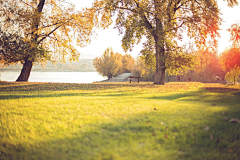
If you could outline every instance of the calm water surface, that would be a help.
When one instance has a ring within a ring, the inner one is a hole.
[[[69,83],[91,83],[93,82],[105,80],[106,78],[102,76],[97,72],[31,72],[29,80],[29,82],[50,82]],[[0,80],[3,81],[9,81],[11,82],[16,81],[16,80],[21,72],[0,72]]]

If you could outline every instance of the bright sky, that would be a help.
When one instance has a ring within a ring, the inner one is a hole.
[[[84,48],[79,48],[79,50],[81,54],[80,58],[87,58],[92,57],[90,58],[96,57],[102,55],[105,49],[109,47],[112,47],[114,52],[118,52],[124,54],[125,54],[121,46],[121,41],[122,35],[119,35],[119,33],[117,29],[113,29],[114,25],[111,25],[109,28],[101,31],[99,31],[98,35],[95,40],[92,41],[91,44]],[[218,50],[219,53],[223,52],[225,48],[229,46],[229,42],[230,36],[227,30],[231,25],[235,23],[240,22],[240,5],[231,8],[227,6],[227,3],[222,0],[218,0],[219,6],[221,10],[222,14],[223,22],[222,24],[220,33],[221,37],[219,41],[219,45]],[[94,0],[72,0],[73,3],[75,3],[76,7],[80,10],[85,7],[91,7],[92,4]],[[133,48],[132,52],[127,52],[130,54],[134,57],[138,56],[142,48],[142,44],[139,44]]]

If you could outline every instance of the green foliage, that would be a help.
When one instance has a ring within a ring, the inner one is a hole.
[[[10,33],[3,32],[0,27],[0,47],[1,45],[0,52],[0,63],[4,63],[5,65],[14,64],[20,62],[20,63],[24,63],[26,59],[30,59],[33,62],[43,62],[49,60],[50,60],[50,56],[51,56],[48,51],[47,51],[40,45],[35,44],[27,40],[20,36],[21,35],[17,32],[12,34]]]
[[[166,67],[169,75],[176,75],[181,73],[186,70],[190,69],[194,66],[195,62],[194,63],[195,57],[193,55],[189,54],[188,54],[181,52],[175,51],[177,52],[172,52],[172,53],[167,55],[169,56],[166,59]]]
[[[195,58],[194,55],[187,53],[189,52],[186,47],[187,46],[181,47],[176,47],[176,45],[171,45],[167,47],[169,48],[167,49],[166,49],[165,64],[166,70],[167,68],[168,75],[176,75],[180,74],[184,71],[190,69],[194,66],[195,62]],[[148,45],[150,44],[154,44],[152,42],[144,44],[146,48],[141,51],[142,54],[141,59],[145,61],[146,66],[149,68],[155,69],[156,67],[156,54],[153,45]]]
[[[170,0],[158,1],[146,0],[142,1],[134,0],[105,0],[101,1],[104,5],[104,11],[113,15],[117,13],[116,26],[120,34],[124,34],[122,41],[122,46],[125,51],[132,50],[133,46],[139,43],[144,36],[147,40],[144,44],[144,49],[142,50],[143,58],[146,58],[146,64],[152,66],[155,61],[156,77],[154,81],[157,84],[164,84],[165,70],[168,69],[172,73],[182,70],[192,65],[192,57],[184,55],[176,41],[179,40],[183,40],[183,32],[187,32],[188,37],[192,38],[197,46],[206,44],[207,37],[212,45],[216,46],[216,37],[218,37],[218,32],[221,22],[220,13],[216,1],[210,1],[202,0],[198,1],[192,0],[187,1],[183,0],[174,1]],[[230,1],[229,4],[233,5],[238,2]]]
[[[240,86],[233,86],[217,84],[187,83],[169,83],[163,86],[148,84],[150,83],[131,84],[127,83],[109,84],[77,84],[49,83],[14,83],[0,82],[0,160],[7,160],[29,159],[48,160],[69,160],[112,159],[151,160],[155,159],[172,160],[190,160],[205,159],[210,160],[214,159],[221,160],[238,160],[240,151],[239,144],[239,124],[226,121],[222,118],[238,118],[240,116],[239,107],[239,94]]]

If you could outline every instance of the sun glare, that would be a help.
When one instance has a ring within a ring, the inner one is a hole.
[[[230,25],[240,22],[240,17],[238,16],[240,13],[240,7],[239,5],[232,8],[228,7],[226,2],[225,2],[222,0],[218,0],[219,7],[222,14],[221,16],[223,19],[222,26],[221,24],[220,36],[221,36],[219,40],[218,48],[218,52],[219,54],[223,52],[226,48],[230,48],[231,43],[229,42],[230,38],[230,33],[226,30],[228,29],[232,26]]]

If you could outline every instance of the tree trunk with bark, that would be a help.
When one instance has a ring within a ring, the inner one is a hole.
[[[23,67],[19,76],[17,80],[16,79],[17,82],[22,81],[26,81],[24,82],[28,81],[30,74],[33,64],[33,62],[31,61],[26,60],[24,64],[23,63]]]
[[[158,84],[163,85],[165,84],[165,75],[166,69],[164,55],[164,47],[161,47],[159,44],[158,40],[157,39],[156,46],[156,71],[154,79],[154,84]]]
[[[40,15],[43,9],[45,2],[45,0],[40,0],[40,1],[35,11],[34,17],[33,18],[32,31],[32,35],[31,40],[32,38],[33,43],[37,43],[37,38],[38,36],[36,32],[38,29],[40,21]],[[26,58],[25,63],[24,62],[23,67],[19,76],[17,80],[15,81],[23,81],[27,82],[29,78],[31,70],[33,65],[33,61],[28,60],[28,58]]]
[[[156,17],[156,31],[154,37],[155,42],[156,58],[156,71],[154,79],[154,84],[158,84],[163,85],[165,84],[165,74],[166,70],[165,59],[164,39],[163,29],[163,25],[161,21],[160,21],[158,17]],[[160,6],[159,7],[158,1],[155,1],[156,11],[158,10]]]

